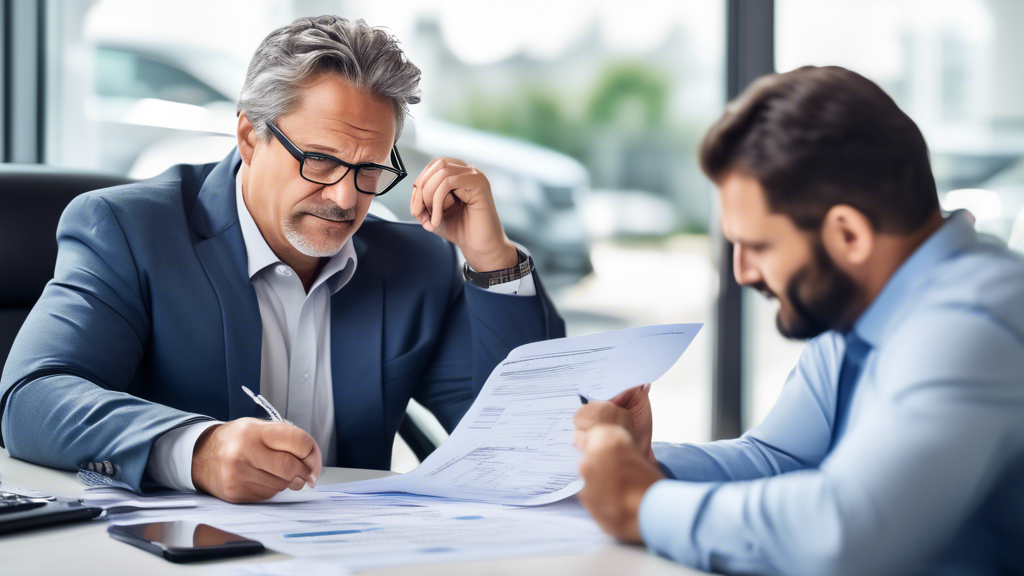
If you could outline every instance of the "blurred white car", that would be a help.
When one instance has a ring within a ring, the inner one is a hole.
[[[995,237],[1018,250],[1024,251],[1024,159],[1017,161],[990,178],[982,182],[973,188],[953,190],[943,195],[942,202],[943,208],[948,210],[962,208],[969,210],[976,217],[976,227],[978,231]]]
[[[96,93],[95,120],[98,126],[102,168],[138,178],[150,177],[177,163],[202,163],[220,160],[235,144],[235,99],[240,90],[247,62],[180,47],[116,44],[100,44],[96,50]],[[410,175],[399,186],[377,200],[402,220],[412,220],[408,207],[413,180],[431,159],[440,156],[457,157],[478,167],[488,175],[503,224],[510,239],[528,248],[541,272],[565,272],[580,276],[590,271],[590,239],[577,205],[589,193],[590,181],[586,167],[569,156],[541,146],[433,119],[417,119],[408,121],[398,147]]]
[[[627,190],[595,189],[586,197],[581,206],[582,212],[592,237],[604,239],[616,236],[657,237],[668,235],[678,230],[680,223],[678,211],[674,203],[662,196],[643,190]]]

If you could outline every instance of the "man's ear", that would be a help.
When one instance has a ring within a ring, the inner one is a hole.
[[[870,221],[864,213],[848,205],[835,205],[828,211],[822,223],[821,234],[823,244],[830,257],[841,267],[858,267],[864,264],[871,256],[876,238],[876,233]]]
[[[248,119],[245,111],[238,114],[237,138],[238,148],[242,161],[247,165],[251,165],[251,162],[258,138],[254,127]]]

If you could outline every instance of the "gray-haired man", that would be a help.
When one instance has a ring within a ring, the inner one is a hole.
[[[200,489],[231,502],[263,500],[282,490],[316,483],[322,465],[387,469],[394,436],[411,397],[429,407],[449,431],[457,424],[494,366],[516,345],[564,335],[564,326],[532,271],[532,262],[505,237],[485,175],[456,159],[438,158],[415,180],[410,209],[420,225],[386,222],[366,215],[374,195],[385,193],[406,174],[395,145],[408,105],[418,102],[419,70],[407,60],[392,37],[361,22],[325,16],[300,19],[268,35],[252,60],[238,106],[238,148],[217,165],[178,165],[151,181],[85,194],[67,208],[58,230],[59,253],[55,276],[22,328],[0,380],[0,433],[11,455],[55,467],[96,470],[139,490],[147,481],[185,490]],[[257,420],[263,411],[241,388],[254,389],[280,410],[286,423]],[[467,259],[466,282],[457,266],[456,245]]]

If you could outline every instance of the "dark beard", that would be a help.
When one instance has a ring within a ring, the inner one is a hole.
[[[776,319],[777,327],[783,336],[793,339],[810,339],[828,330],[836,330],[845,331],[848,327],[848,313],[857,295],[858,289],[853,279],[836,267],[821,243],[817,242],[814,247],[814,261],[792,276],[787,286],[786,293],[793,312],[789,325],[784,324],[781,309]],[[807,299],[801,297],[801,288],[812,289]]]

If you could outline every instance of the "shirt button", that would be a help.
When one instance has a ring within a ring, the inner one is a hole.
[[[304,374],[302,380],[305,381],[308,379],[308,372]]]
[[[288,266],[284,265],[278,265],[275,270],[278,275],[286,277],[290,276],[294,273]]]

